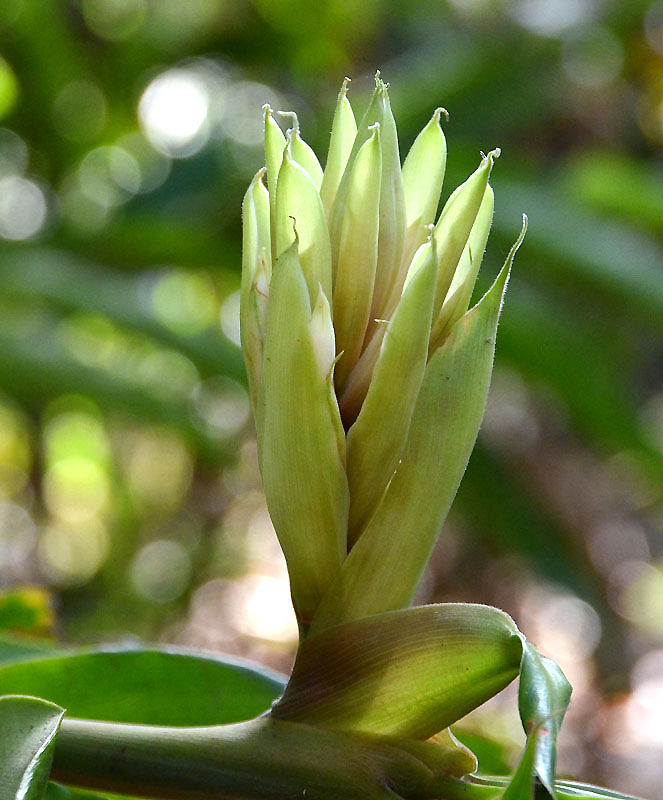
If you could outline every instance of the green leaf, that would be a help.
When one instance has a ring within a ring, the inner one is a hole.
[[[55,740],[65,710],[56,705],[33,697],[11,696],[0,697],[0,795],[3,800],[41,800],[45,790],[52,761]]]
[[[264,316],[258,303],[258,296],[263,301],[260,305],[265,306],[271,269],[270,212],[268,192],[261,180],[266,170],[262,168],[254,177],[245,195],[242,206],[243,236],[240,305],[240,321],[241,343],[245,361],[251,399],[254,409],[256,404],[262,364],[264,333]]]
[[[349,79],[345,77],[339,94],[333,121],[327,160],[320,190],[321,197],[327,218],[329,219],[338,188],[351,152],[357,131],[357,127],[353,111],[347,96],[347,91]]]
[[[528,737],[525,749],[517,768],[510,780],[505,788],[504,793],[500,796],[500,800],[533,800],[534,796],[534,768],[536,756],[538,736],[541,727],[537,727]]]
[[[284,153],[276,189],[276,199],[274,229],[275,245],[272,249],[273,260],[288,250],[298,236],[297,243],[299,258],[309,292],[311,303],[315,298],[320,284],[329,300],[332,296],[332,263],[330,237],[319,193],[307,171],[295,160],[288,145]]]
[[[0,665],[7,663],[32,659],[44,654],[53,654],[53,647],[47,642],[25,637],[11,636],[3,633],[0,637]]]
[[[441,344],[453,325],[467,310],[482,261],[492,223],[494,204],[494,196],[492,188],[488,185],[471,231],[439,313],[432,326],[430,348],[431,353]],[[515,246],[519,247],[525,233],[524,228]]]
[[[397,467],[406,442],[413,412],[426,365],[437,263],[432,242],[421,247],[422,261],[417,273],[408,279],[403,295],[391,321],[387,325],[380,351],[360,413],[347,435],[347,471],[351,498],[348,535],[348,544],[353,545],[381,499]],[[342,398],[341,405],[342,414],[344,410]]]
[[[295,161],[303,167],[309,175],[314,185],[319,192],[323,177],[323,170],[316,155],[310,146],[301,137],[297,114],[293,111],[279,111],[280,116],[291,117],[293,121],[293,127],[287,131],[287,137],[292,155]]]
[[[391,293],[392,286],[400,281],[401,286],[405,275],[398,269],[402,266],[406,229],[406,213],[396,125],[390,107],[387,85],[382,81],[378,72],[376,76],[376,87],[369,105],[359,125],[352,149],[349,155],[345,171],[340,183],[329,219],[329,227],[332,237],[336,237],[344,212],[352,167],[360,148],[371,135],[371,128],[376,122],[380,124],[382,155],[382,168],[380,198],[380,225],[378,239],[378,257],[373,307],[371,312],[373,317],[385,317],[384,307]]]
[[[579,782],[563,780],[556,781],[557,794],[560,800],[566,800],[566,798],[579,798],[582,800],[639,800],[634,796],[625,794],[589,784]]]
[[[275,229],[276,213],[276,192],[279,172],[282,164],[283,155],[286,144],[286,139],[280,127],[273,117],[272,110],[266,103],[263,107],[264,117],[264,136],[265,158],[270,205],[271,250],[276,258],[276,233]]]
[[[641,800],[636,797],[589,784],[565,780],[558,780],[555,784],[559,800]],[[471,784],[480,787],[491,787],[497,790],[506,790],[513,779],[492,776],[472,775]],[[481,791],[480,797],[489,798],[489,800],[503,800],[503,796],[498,792],[489,795]]]
[[[340,421],[328,370],[322,375],[309,324],[311,313],[307,288],[294,244],[275,264],[271,284],[258,419],[259,458],[268,508],[288,565],[294,606],[299,620],[305,624],[310,621],[322,597],[335,577],[346,554],[348,499],[347,481],[338,436]]]
[[[434,354],[427,366],[413,415],[408,440],[401,461],[380,505],[345,561],[338,576],[317,611],[312,630],[318,631],[336,624],[409,605],[454,497],[474,445],[483,414],[492,371],[497,323],[511,262],[511,255],[493,286],[477,305],[457,322],[443,346]]]
[[[42,697],[67,709],[69,716],[107,721],[164,725],[207,725],[228,723],[247,719],[265,711],[282,690],[282,684],[276,676],[262,673],[241,664],[229,662],[207,655],[187,654],[169,650],[145,649],[128,650],[108,649],[34,659],[0,666],[0,694],[28,694]]]
[[[522,722],[529,739],[534,738],[536,743],[533,766],[540,780],[552,797],[556,798],[555,777],[557,739],[566,709],[570,700],[572,688],[559,666],[551,660],[539,655],[533,644],[526,642],[524,648],[520,672],[519,695],[519,709]]]
[[[426,740],[499,692],[516,676],[522,653],[521,639],[515,624],[505,613],[491,607],[465,604],[444,604],[420,607],[381,614],[341,625],[309,638],[301,645],[290,681],[282,698],[273,709],[274,716],[336,730]]]
[[[382,161],[379,126],[376,122],[371,136],[361,147],[353,164],[343,217],[332,245],[334,280],[333,296],[334,308],[334,328],[336,332],[336,350],[340,355],[334,378],[335,385],[340,392],[359,357],[369,321],[376,271],[378,247],[380,185]]]
[[[434,234],[439,263],[434,312],[434,318],[438,315],[448,291],[485,195],[493,163],[500,153],[498,148],[482,158],[480,165],[464,183],[457,187],[446,202],[435,227]]]
[[[439,202],[446,167],[447,155],[446,140],[440,124],[440,115],[447,112],[442,108],[437,108],[429,122],[417,136],[404,161],[402,171],[407,224],[407,229],[404,259],[406,263],[410,263],[412,257],[420,245],[426,240],[427,228],[434,220]]]
[[[382,164],[382,173],[380,195],[380,224],[378,240],[378,256],[372,315],[379,318],[386,316],[389,310],[388,305],[389,300],[395,293],[399,296],[407,268],[403,258],[406,234],[406,216],[405,201],[396,124],[392,112],[388,92],[388,86],[379,81],[378,90],[381,96],[382,108],[381,126]]]

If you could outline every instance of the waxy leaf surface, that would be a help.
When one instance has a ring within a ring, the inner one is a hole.
[[[350,620],[409,605],[456,492],[476,439],[483,414],[492,370],[497,322],[511,263],[509,259],[491,289],[474,308],[457,322],[447,340],[428,363],[414,410],[407,443],[400,463],[379,506],[345,561],[337,578],[322,602],[313,623],[313,632]]]
[[[109,649],[37,658],[0,666],[0,694],[27,694],[42,697],[67,709],[68,716],[107,721],[164,725],[210,725],[240,721],[262,713],[281,692],[282,684],[278,677],[252,669],[247,665],[227,661],[208,655],[153,649]]]
[[[42,800],[47,783],[53,756],[54,743],[65,711],[56,705],[33,697],[8,695],[0,697],[0,797],[4,800]]]
[[[335,577],[346,554],[348,499],[347,480],[338,438],[340,422],[329,375],[322,375],[318,358],[320,350],[313,345],[310,323],[311,310],[307,287],[300,267],[295,243],[275,264],[271,284],[258,419],[259,459],[268,508],[288,565],[294,607],[299,620],[305,624],[310,621],[322,597]]]
[[[534,646],[528,643],[524,646],[519,686],[519,710],[524,729],[528,736],[536,738],[536,744],[533,765],[539,778],[551,797],[556,797],[555,788],[555,776],[557,740],[565,712],[570,700],[572,688],[559,666],[553,661],[538,654]]]
[[[522,652],[521,638],[514,623],[505,613],[491,607],[465,604],[441,604],[385,613],[335,627],[308,639],[301,645],[290,681],[282,698],[273,710],[275,716],[331,729],[427,740],[503,689],[517,674]]]
[[[375,366],[367,394],[358,417],[348,432],[347,441],[347,470],[351,496],[348,541],[352,546],[378,503],[397,467],[406,442],[412,415],[426,365],[437,264],[432,243],[422,246],[424,263],[408,284],[392,319],[387,325],[379,357]]]

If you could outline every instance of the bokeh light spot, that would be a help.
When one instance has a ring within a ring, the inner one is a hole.
[[[0,178],[10,175],[21,175],[25,170],[28,163],[28,150],[24,141],[13,131],[6,129],[0,129]]]
[[[216,315],[217,305],[214,285],[207,275],[200,273],[190,273],[179,270],[170,270],[159,279],[152,293],[152,304],[156,315],[164,325],[184,335],[192,335],[200,333],[213,323]]]
[[[146,599],[156,603],[168,603],[180,597],[187,588],[191,579],[192,567],[190,556],[184,546],[178,542],[167,540],[158,540],[145,545],[137,554],[131,566],[131,580],[135,590]]]
[[[89,520],[83,525],[70,526],[58,524],[47,526],[40,537],[38,548],[40,567],[43,573],[57,585],[71,587],[85,584],[96,574],[107,558],[110,547],[110,540],[107,530],[99,520]]]
[[[46,198],[44,192],[35,182],[21,177],[9,176],[0,180],[0,236],[12,240],[21,240],[28,239],[36,235],[43,227],[47,219],[48,210]]]
[[[43,493],[46,506],[53,515],[65,522],[75,524],[88,521],[103,511],[109,501],[110,489],[107,476],[101,466],[94,462],[79,457],[59,459],[50,466],[44,477]]]
[[[235,381],[226,377],[216,376],[198,384],[192,394],[192,407],[194,419],[205,431],[209,435],[216,438],[225,438],[237,433],[248,420],[250,409],[247,393],[243,387]]]
[[[207,88],[203,80],[195,71],[182,68],[173,68],[156,77],[148,86],[140,99],[138,113],[143,131],[155,148],[172,157],[186,157],[198,152],[206,143],[209,133],[207,122],[210,100]]]
[[[127,40],[141,29],[147,16],[148,9],[146,0],[83,0],[82,7],[83,14],[88,28],[99,37],[116,42]]]
[[[618,38],[608,28],[593,26],[589,28],[576,31],[565,40],[562,57],[564,69],[569,78],[579,85],[588,89],[597,89],[612,83],[618,78],[622,68],[624,57],[623,48]]]
[[[239,632],[249,636],[280,642],[294,641],[297,637],[297,626],[290,595],[290,586],[287,576],[275,577],[257,574],[253,574],[232,583],[229,600],[229,612],[232,624]]]
[[[188,449],[177,435],[166,430],[155,428],[145,428],[136,432],[128,438],[123,449],[123,459],[131,493],[141,502],[157,508],[166,509],[177,507],[189,487],[192,478],[193,466]]]
[[[510,5],[511,14],[519,24],[537,34],[548,36],[557,36],[572,27],[589,21],[594,15],[597,5],[596,0],[517,0]]]

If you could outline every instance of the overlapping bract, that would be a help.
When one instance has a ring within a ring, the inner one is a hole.
[[[489,293],[471,312],[467,310],[492,220],[494,198],[488,180],[498,149],[482,157],[477,170],[452,193],[435,221],[446,164],[446,141],[439,122],[444,111],[439,107],[414,142],[401,168],[398,139],[387,88],[378,75],[370,105],[357,126],[347,95],[347,79],[339,95],[325,170],[302,137],[295,114],[292,127],[284,134],[269,107],[265,107],[265,167],[257,173],[244,199],[244,250],[241,301],[242,338],[258,435],[259,457],[268,506],[288,564],[294,605],[303,633],[408,605],[464,470],[481,421],[492,368],[495,331],[512,256]]]

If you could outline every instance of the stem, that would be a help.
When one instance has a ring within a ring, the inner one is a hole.
[[[278,721],[266,715],[255,720],[231,725],[194,728],[174,728],[106,723],[71,719],[64,719],[56,746],[52,777],[64,783],[103,791],[176,800],[210,800],[224,798],[235,800],[292,800],[299,797],[308,800],[382,800],[395,797],[428,797],[434,773],[420,759],[398,748],[397,743],[324,731],[304,724]]]

